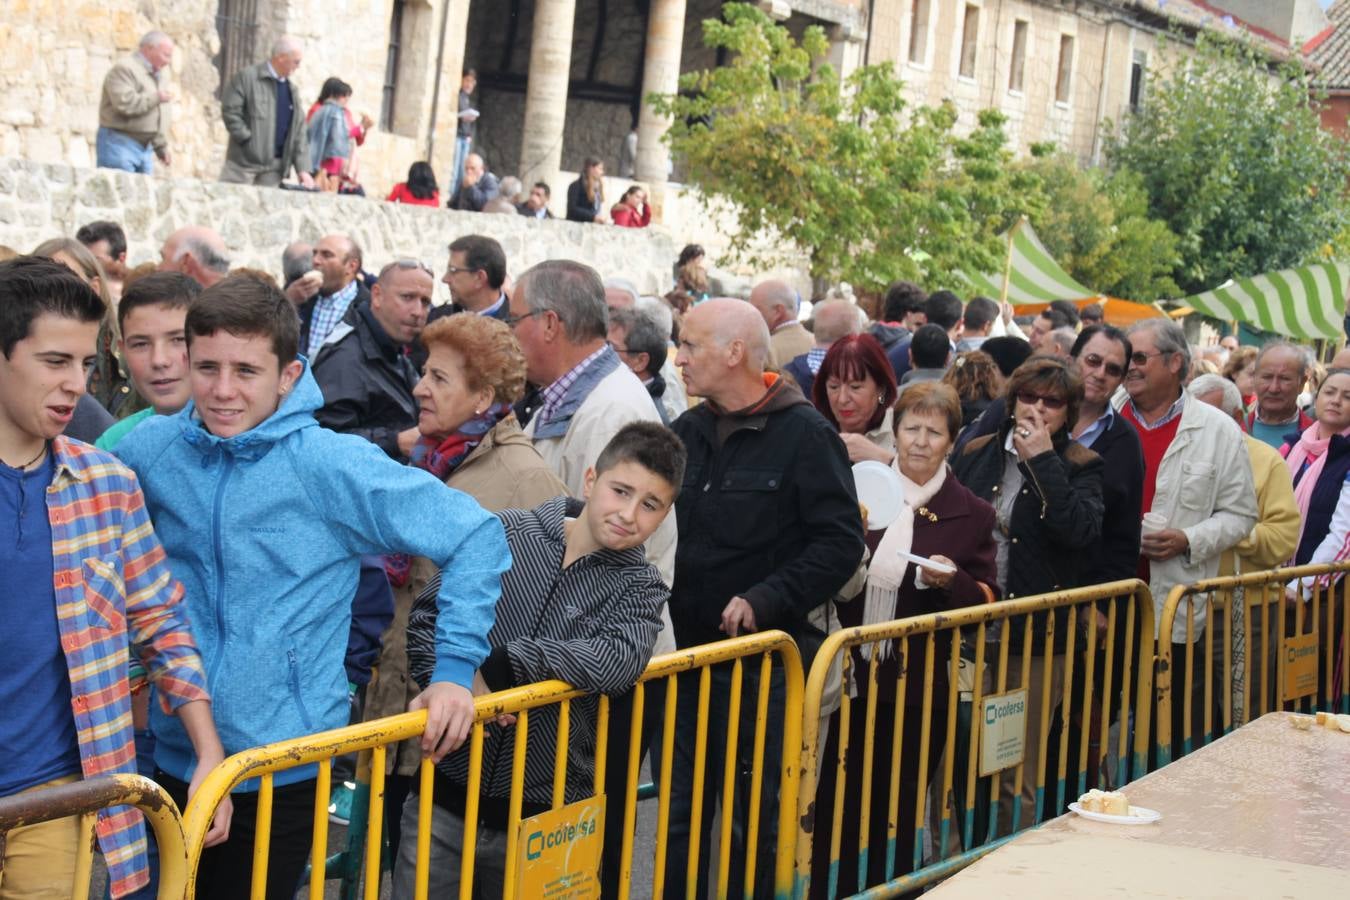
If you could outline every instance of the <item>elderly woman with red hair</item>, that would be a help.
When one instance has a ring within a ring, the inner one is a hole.
[[[889,465],[896,455],[891,409],[897,398],[897,387],[893,371],[879,342],[869,334],[846,335],[834,343],[826,355],[812,385],[812,399],[816,407],[839,432],[848,452],[851,464],[873,459]]]

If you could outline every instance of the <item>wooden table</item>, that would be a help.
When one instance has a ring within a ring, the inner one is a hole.
[[[1278,897],[1350,897],[1350,735],[1316,727],[1306,732],[1293,729],[1287,713],[1271,713],[1122,789],[1133,804],[1162,812],[1162,821],[1148,826],[1107,825],[1067,814],[1021,836],[944,882],[924,897],[987,899],[991,896],[1053,898],[1110,896],[1191,898]]]

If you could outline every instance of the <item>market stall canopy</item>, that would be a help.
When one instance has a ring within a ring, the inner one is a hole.
[[[1301,339],[1340,339],[1346,310],[1347,281],[1350,277],[1350,263],[1320,263],[1247,278],[1239,278],[1211,291],[1184,298],[1180,301],[1203,314],[1220,320],[1247,322],[1263,330]]]
[[[1125,328],[1143,319],[1164,317],[1171,315],[1175,318],[1175,313],[1165,313],[1154,305],[1138,303],[1116,298],[1091,298],[1071,301],[1080,311],[1086,306],[1097,304],[1102,306],[1104,321],[1108,324],[1121,328]],[[1049,303],[1023,304],[1017,310],[1018,315],[1036,315],[1048,307]]]
[[[1037,237],[1029,221],[1022,217],[1012,228],[1007,236],[1010,240],[1009,252],[1007,301],[1015,306],[1027,304],[1043,304],[1058,300],[1103,300],[1099,293],[1078,283],[1061,268]],[[961,273],[975,293],[997,300],[1003,296],[1004,275],[1000,273],[988,275],[972,275]]]

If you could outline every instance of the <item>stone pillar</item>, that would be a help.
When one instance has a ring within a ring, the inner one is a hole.
[[[669,95],[677,93],[685,22],[686,0],[652,0],[649,13],[640,112],[636,175],[637,180],[646,183],[653,195],[659,192],[659,186],[667,180],[669,168],[669,152],[662,140],[671,123],[668,117],[658,115],[646,100],[651,93]]]
[[[566,186],[560,183],[561,154],[569,83],[575,0],[539,0],[535,9],[519,169],[522,184],[529,185],[542,180],[550,185],[555,206],[565,201]]]

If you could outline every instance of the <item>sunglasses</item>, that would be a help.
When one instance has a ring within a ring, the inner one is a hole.
[[[1064,398],[1038,394],[1030,391],[1020,391],[1015,394],[1017,402],[1030,406],[1035,406],[1039,401],[1047,410],[1061,410],[1068,404]]]
[[[1114,378],[1120,378],[1124,373],[1124,369],[1121,365],[1111,362],[1106,362],[1103,357],[1097,354],[1086,354],[1083,358],[1083,363],[1087,368],[1092,369],[1102,368],[1107,375]]]

